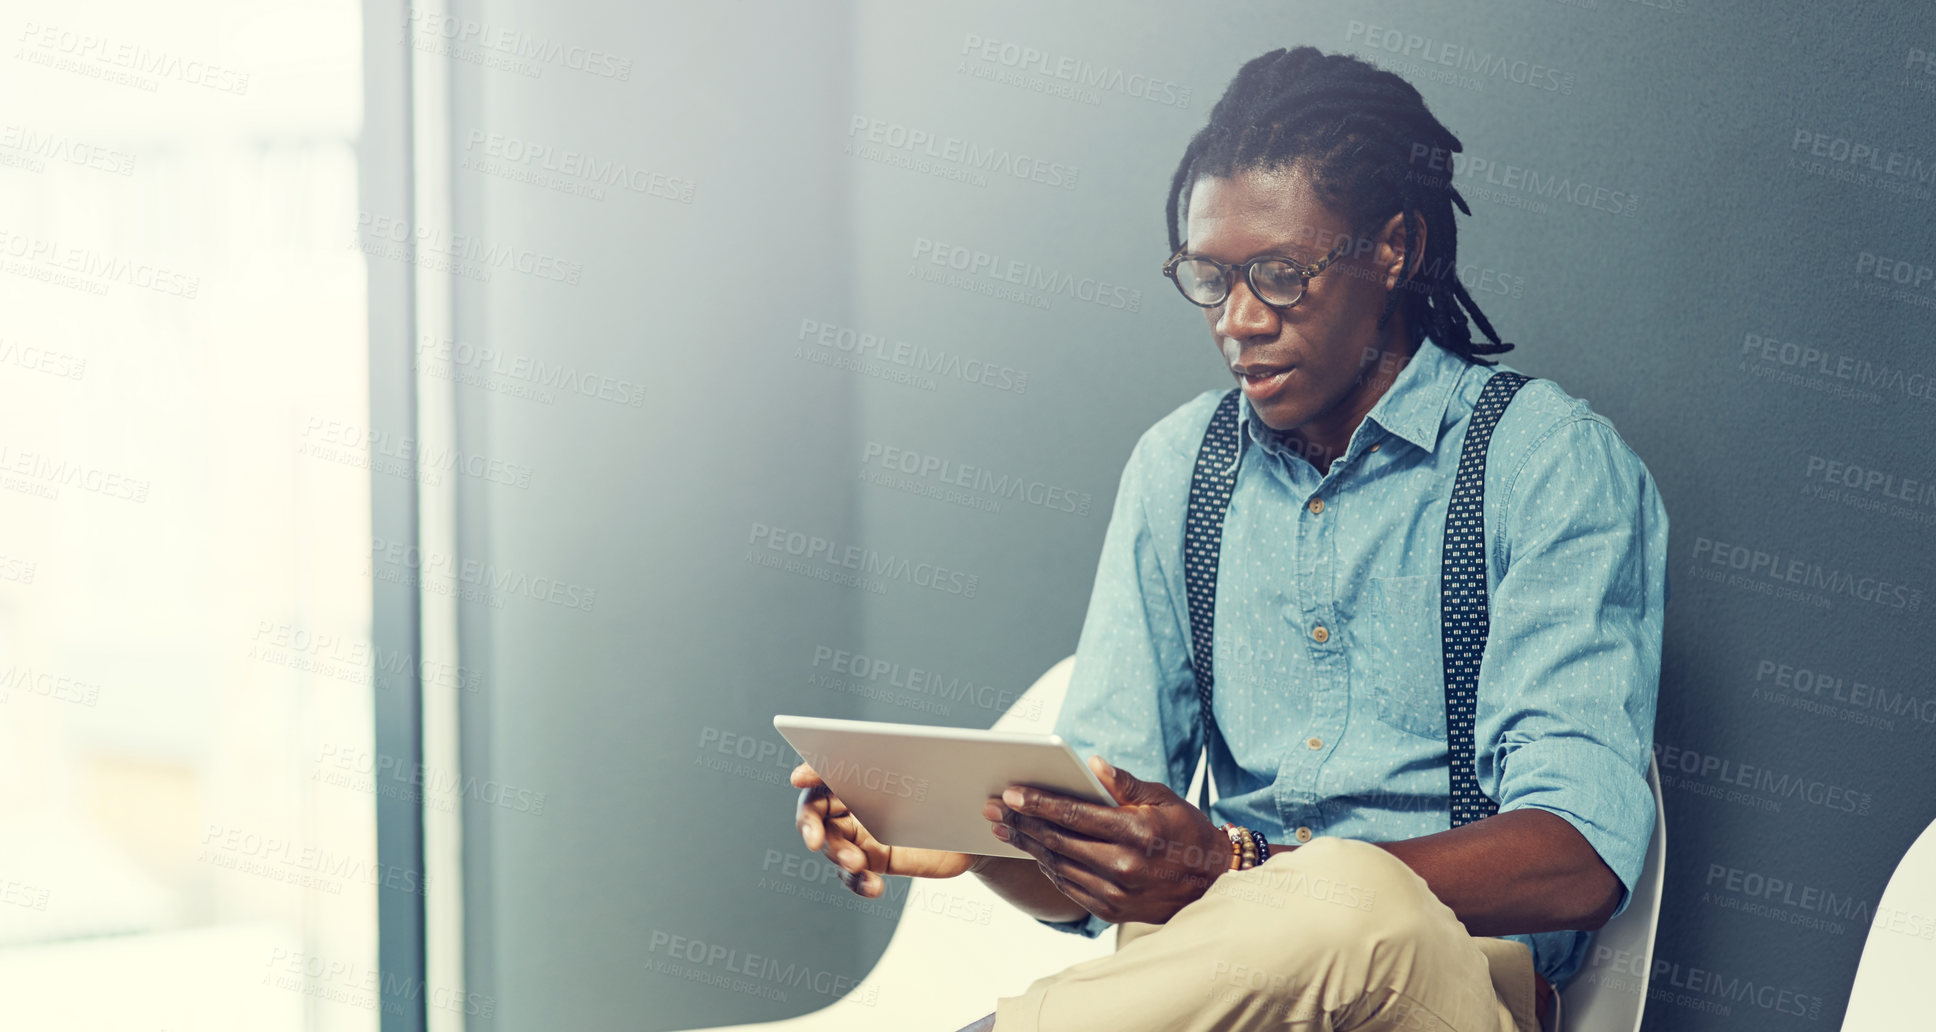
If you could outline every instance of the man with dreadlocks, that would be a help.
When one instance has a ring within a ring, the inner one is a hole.
[[[888,874],[947,878],[969,871],[1044,924],[1092,937],[1118,924],[1117,952],[1040,979],[971,1029],[1391,1029],[1534,1032],[1550,1012],[1552,989],[1580,968],[1592,931],[1627,905],[1656,817],[1646,778],[1661,649],[1667,519],[1651,475],[1606,419],[1556,386],[1480,357],[1508,351],[1459,279],[1453,206],[1470,215],[1443,162],[1462,147],[1403,79],[1354,58],[1303,48],[1270,51],[1244,65],[1184,153],[1168,194],[1169,278],[1199,307],[1237,388],[1198,395],[1144,433],[1123,471],[1057,732],[1083,753],[1119,805],[1105,807],[1018,785],[985,807],[992,832],[1034,860],[888,848],[869,837],[806,766],[795,771],[802,836],[845,869],[852,891],[877,897]],[[1181,796],[1203,751],[1220,798],[1200,809]]]

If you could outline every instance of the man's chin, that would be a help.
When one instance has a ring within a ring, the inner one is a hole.
[[[1265,426],[1280,434],[1291,432],[1308,422],[1309,416],[1301,406],[1290,400],[1279,399],[1260,403],[1254,399],[1250,399],[1251,406]]]

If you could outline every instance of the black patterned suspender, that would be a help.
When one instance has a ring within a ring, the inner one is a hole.
[[[1184,545],[1185,582],[1191,627],[1191,663],[1199,699],[1204,748],[1204,775],[1198,806],[1209,814],[1209,748],[1214,728],[1211,704],[1213,685],[1213,632],[1216,589],[1223,523],[1236,477],[1237,458],[1241,443],[1238,421],[1239,389],[1231,388],[1220,401],[1202,438],[1192,475],[1186,518]]]
[[[1530,377],[1502,370],[1494,373],[1485,384],[1466,431],[1445,524],[1441,577],[1441,612],[1451,820],[1453,828],[1497,813],[1497,804],[1479,789],[1474,765],[1477,674],[1489,629],[1483,509],[1486,458],[1492,431],[1508,404]],[[1214,611],[1223,522],[1234,486],[1241,439],[1238,423],[1240,392],[1233,388],[1223,396],[1205,431],[1192,474],[1184,537],[1185,582],[1191,628],[1191,663],[1199,700],[1205,774],[1198,807],[1209,813],[1209,758],[1215,723],[1212,713]]]
[[[1484,514],[1484,480],[1487,452],[1493,429],[1509,403],[1529,377],[1500,370],[1488,380],[1475,407],[1466,432],[1446,518],[1441,575],[1441,615],[1445,698],[1448,734],[1451,826],[1455,828],[1497,813],[1498,803],[1483,794],[1476,779],[1474,734],[1477,676],[1489,629]]]

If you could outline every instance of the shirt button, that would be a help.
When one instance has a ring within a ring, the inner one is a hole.
[[[1325,507],[1322,498],[1313,497],[1308,504],[1309,511],[1314,515],[1322,513]]]
[[[1320,750],[1323,746],[1323,742],[1321,738],[1313,736],[1307,739],[1306,744],[1309,749],[1314,750]]]
[[[1379,444],[1372,444],[1368,450],[1371,452],[1374,452],[1378,450],[1380,446]]]
[[[1299,844],[1303,844],[1309,842],[1313,836],[1311,829],[1307,826],[1300,826],[1295,831],[1294,836]]]
[[[1329,635],[1328,629],[1322,625],[1316,625],[1311,632],[1312,638],[1319,643],[1324,643],[1328,641]]]

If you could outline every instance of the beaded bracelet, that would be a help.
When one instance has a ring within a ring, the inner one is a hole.
[[[1227,823],[1221,827],[1230,839],[1232,844],[1232,858],[1229,870],[1245,870],[1256,866],[1264,854],[1259,851],[1260,836],[1252,830],[1233,823]]]
[[[1254,829],[1249,831],[1255,842],[1257,862],[1262,863],[1268,860],[1270,856],[1267,839],[1262,832]]]

